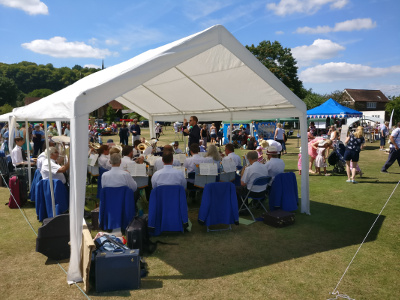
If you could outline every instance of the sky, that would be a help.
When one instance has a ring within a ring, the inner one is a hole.
[[[70,0],[66,1],[34,0],[0,0],[0,62],[9,64],[27,61],[43,64],[51,63],[56,67],[72,67],[76,65],[101,68],[103,59],[105,67],[123,62],[145,51],[161,46],[218,24],[225,26],[243,45],[257,45],[264,40],[277,41],[285,48],[290,48],[298,66],[298,75],[305,88],[320,94],[326,94],[347,88],[360,89],[378,89],[388,96],[400,96],[400,0],[210,0],[117,0]]]

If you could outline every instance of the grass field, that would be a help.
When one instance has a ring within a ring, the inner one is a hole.
[[[206,229],[196,222],[200,201],[189,203],[189,217],[193,224],[192,232],[183,234],[162,234],[158,240],[176,243],[180,245],[160,245],[155,253],[146,259],[150,268],[148,277],[142,280],[142,288],[138,290],[97,294],[93,291],[88,294],[91,299],[328,299],[366,234],[400,179],[400,168],[394,164],[389,170],[390,174],[382,174],[379,170],[387,158],[387,154],[377,150],[380,145],[376,142],[370,144],[361,152],[360,165],[364,173],[358,184],[345,183],[345,175],[323,176],[310,175],[311,216],[296,212],[296,222],[293,226],[277,229],[258,222],[248,226],[242,225],[234,226],[232,231],[206,233]],[[20,212],[0,205],[0,283],[1,299],[86,299],[75,285],[67,286],[66,275],[56,263],[35,252],[35,235]],[[397,189],[339,286],[338,290],[356,299],[399,299],[400,257],[399,229],[400,225],[400,189]],[[288,155],[283,156],[287,171],[297,171],[297,139],[288,139]],[[41,225],[36,219],[34,205],[28,203],[23,210],[35,230]],[[159,143],[173,142],[174,138],[172,128],[168,126]],[[4,204],[8,201],[9,191],[0,187],[0,198]],[[68,262],[60,262],[61,267],[68,268]],[[300,188],[300,176],[296,175]]]

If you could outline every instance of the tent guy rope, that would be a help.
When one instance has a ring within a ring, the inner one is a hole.
[[[348,295],[339,293],[338,288],[342,280],[350,267],[365,241],[375,225],[392,196],[399,185],[400,181],[399,181],[395,187],[376,218],[357,250],[347,267],[344,272],[337,284],[335,288],[330,294],[335,296],[335,298],[330,298],[327,300],[331,300],[341,298],[352,300],[354,299],[352,297],[351,299]]]

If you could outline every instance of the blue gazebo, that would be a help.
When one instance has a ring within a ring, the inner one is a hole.
[[[363,113],[340,104],[331,98],[325,102],[319,106],[318,106],[307,111],[307,118],[343,118],[358,117],[362,117]]]

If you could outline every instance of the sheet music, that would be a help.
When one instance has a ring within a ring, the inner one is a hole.
[[[88,165],[92,166],[93,167],[96,163],[99,156],[98,154],[90,154],[89,158],[88,159]]]
[[[225,159],[221,161],[223,162],[222,163],[223,169],[225,173],[234,172],[236,171],[236,165],[234,161],[230,159]]]
[[[177,160],[182,164],[184,163],[187,157],[186,158],[186,154],[175,154],[173,155],[174,161]]]
[[[179,170],[183,172],[185,178],[187,178],[187,172],[185,167],[181,166],[173,166],[173,169],[175,169]]]
[[[128,164],[127,165],[127,171],[133,176],[147,176],[146,171],[146,165],[144,164],[136,164],[130,163]]]
[[[200,175],[213,175],[217,176],[218,174],[218,168],[217,164],[213,163],[200,163],[199,166]]]
[[[157,160],[158,156],[150,155],[148,157],[147,155],[146,161],[152,166],[154,166],[155,161]]]
[[[202,157],[205,157],[207,154],[207,152],[199,152],[198,155]]]

